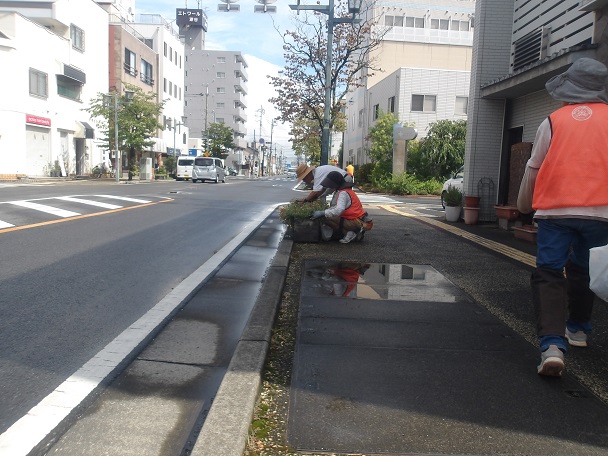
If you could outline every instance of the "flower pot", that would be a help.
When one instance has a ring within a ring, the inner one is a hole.
[[[318,219],[314,220],[306,219],[299,219],[294,221],[291,235],[294,242],[307,243],[316,243],[321,241],[321,231],[320,222]]]
[[[496,214],[498,219],[514,220],[519,218],[520,213],[516,207],[512,206],[495,206]]]
[[[459,206],[446,206],[445,209],[445,220],[449,222],[456,222],[459,220],[461,211],[461,207]]]
[[[477,224],[479,216],[479,212],[480,208],[478,207],[466,207],[466,206],[462,209],[464,209],[464,218],[465,224],[472,225],[473,225]]]
[[[465,207],[470,207],[472,208],[479,207],[479,203],[480,197],[476,196],[466,196],[464,197],[465,201]]]

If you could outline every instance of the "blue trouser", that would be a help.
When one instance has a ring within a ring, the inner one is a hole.
[[[550,344],[554,344],[565,351],[567,346],[564,338],[566,323],[571,331],[591,332],[591,315],[595,296],[589,289],[589,249],[598,246],[608,244],[608,221],[568,218],[558,219],[537,219],[538,228],[536,269],[532,275],[531,280],[533,299],[537,316],[537,330],[541,350],[547,349]],[[565,267],[566,278],[563,273]]]

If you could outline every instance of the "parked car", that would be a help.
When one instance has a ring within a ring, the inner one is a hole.
[[[227,173],[223,160],[219,158],[199,156],[201,157],[195,157],[192,169],[192,182],[211,180],[217,183],[220,181],[225,182]]]
[[[192,174],[192,169],[194,161],[194,157],[190,156],[180,156],[177,158],[176,171],[176,180],[180,181],[183,180],[187,180],[191,178]]]
[[[462,166],[457,172],[453,174],[451,178],[446,181],[443,185],[441,195],[441,201],[442,207],[446,208],[444,202],[444,197],[447,191],[450,186],[457,188],[463,193],[464,166]]]

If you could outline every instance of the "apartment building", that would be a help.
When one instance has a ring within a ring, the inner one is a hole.
[[[370,13],[375,23],[376,31],[384,33],[381,44],[370,56],[376,66],[383,70],[371,74],[364,70],[361,75],[362,86],[349,94],[345,101],[345,111],[347,118],[347,126],[344,136],[344,163],[364,164],[370,160],[366,152],[369,146],[366,138],[380,111],[397,113],[400,121],[417,128],[419,138],[424,137],[430,124],[443,119],[467,119],[474,25],[475,0],[410,0],[406,4],[396,1],[386,1],[376,4]]]
[[[491,207],[495,204],[511,204],[520,182],[510,182],[509,172],[513,146],[525,144],[530,151],[538,126],[551,112],[562,105],[547,94],[544,85],[549,78],[564,71],[579,57],[591,57],[608,64],[608,0],[564,0],[557,2],[534,0],[477,0],[475,15],[475,34],[473,48],[468,127],[465,160],[465,174],[464,189],[466,194],[481,196],[483,205]],[[480,220],[490,221],[495,219],[494,211],[481,211]],[[490,188],[484,188],[483,182],[491,184]]]
[[[128,26],[134,30],[144,39],[144,43],[157,54],[156,70],[151,62],[145,62],[149,65],[140,64],[141,71],[146,71],[145,76],[140,75],[145,85],[156,91],[159,101],[164,101],[163,117],[159,121],[165,128],[158,132],[158,137],[154,139],[156,143],[149,152],[152,157],[158,160],[158,155],[187,155],[189,131],[186,115],[184,111],[185,93],[184,68],[185,63],[184,44],[178,33],[166,19],[157,14],[137,14]],[[141,55],[140,61],[145,57]]]
[[[96,129],[88,114],[83,110],[98,93],[108,91],[108,37],[107,14],[96,2],[89,0],[74,2],[67,0],[57,0],[53,2],[0,2],[0,66],[3,70],[0,94],[0,174],[6,177],[81,174],[88,173],[94,165],[108,159],[107,153],[99,148],[95,140]]]

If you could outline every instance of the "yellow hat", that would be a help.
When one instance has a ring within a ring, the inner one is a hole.
[[[301,164],[297,167],[296,171],[297,179],[298,182],[302,180],[306,175],[314,169],[315,169],[315,166],[308,166],[305,164]]]

